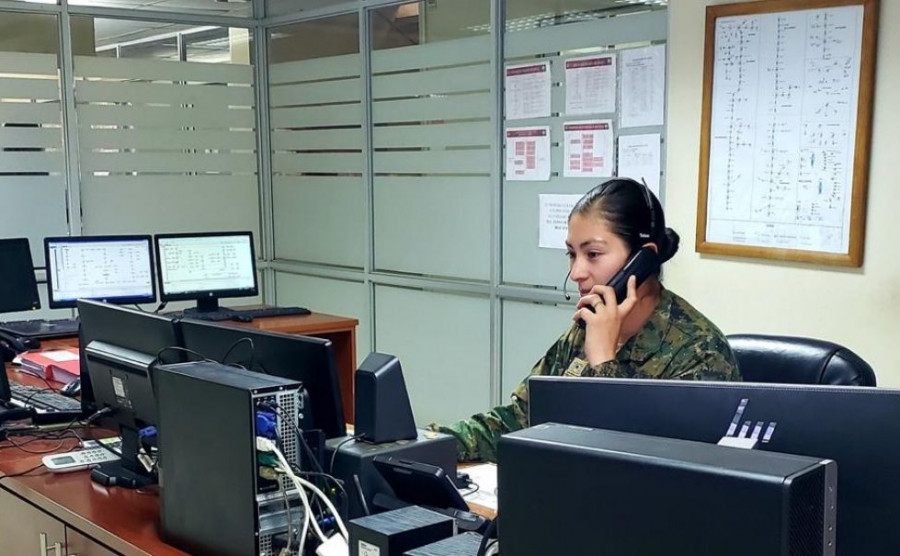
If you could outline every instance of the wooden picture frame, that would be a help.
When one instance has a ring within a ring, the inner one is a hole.
[[[765,0],[707,7],[706,16],[701,141],[696,252],[856,267],[862,264],[877,33],[878,0]]]

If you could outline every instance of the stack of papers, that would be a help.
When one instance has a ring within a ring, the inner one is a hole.
[[[497,488],[497,467],[495,464],[488,463],[467,467],[460,470],[469,475],[470,479],[478,488],[474,493],[464,489],[462,493],[467,503],[479,505],[496,511],[498,507]]]

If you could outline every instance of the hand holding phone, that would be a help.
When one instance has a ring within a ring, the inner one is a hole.
[[[657,273],[660,267],[659,259],[655,250],[649,247],[643,247],[629,259],[620,271],[614,276],[610,280],[607,285],[613,288],[616,298],[617,303],[621,304],[627,296],[627,283],[630,276],[634,275],[636,279],[635,287],[639,287],[647,278]],[[586,323],[580,318],[577,322],[579,327],[584,328]],[[588,305],[585,308],[592,312],[597,312],[593,306]]]

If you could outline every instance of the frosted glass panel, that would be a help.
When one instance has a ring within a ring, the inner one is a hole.
[[[572,303],[559,306],[504,300],[502,308],[502,369],[500,395],[502,403],[508,403],[510,394],[529,373],[534,365],[571,324],[571,318],[574,311],[574,298]]]
[[[35,266],[44,267],[43,237],[68,234],[65,162],[62,141],[62,122],[57,55],[20,52],[0,52],[0,123],[0,181],[0,237],[28,237]],[[7,19],[7,14],[0,14],[0,24],[6,29],[14,29],[17,24],[56,23],[54,16],[15,15],[12,21]],[[51,40],[56,40],[56,33],[51,33]]]
[[[321,262],[350,267],[360,267],[365,256],[366,219],[365,214],[365,196],[360,178],[345,177],[301,176],[278,176],[273,180],[274,220],[277,258]]]
[[[490,70],[491,41],[485,29],[451,33],[456,10],[439,10],[422,2],[374,10],[373,15],[372,91],[375,256],[377,270],[487,281],[490,275],[491,175],[495,157],[491,150],[492,138],[493,81]],[[395,22],[394,30],[377,33],[386,19]],[[472,3],[467,18],[480,11],[476,6],[489,7],[489,3]]]
[[[379,269],[398,270],[436,276],[464,277],[486,281],[489,277],[490,243],[490,182],[488,178],[474,177],[465,180],[448,177],[375,177],[376,263]]]
[[[360,268],[364,267],[367,226],[365,185],[362,176],[365,167],[362,98],[361,59],[358,53],[358,17],[354,14],[301,23],[275,29],[270,32],[269,96],[271,109],[275,250],[276,258]]]
[[[257,170],[255,101],[252,66],[238,63],[216,63],[75,56],[77,112],[82,182],[83,225],[85,233],[188,231],[239,229],[259,230],[259,200]]]
[[[258,239],[259,235],[258,186],[255,176],[182,176],[149,175],[122,177],[109,176],[85,178],[82,183],[82,202],[84,234],[184,232],[211,230],[251,230]]]
[[[306,307],[313,311],[347,317],[356,318],[359,322],[356,332],[357,365],[371,352],[371,325],[368,308],[368,289],[363,283],[331,279],[280,272],[276,272],[276,304],[282,306],[296,305]]]
[[[489,300],[483,298],[419,291],[390,287],[376,287],[376,350],[395,355],[400,359],[417,422],[421,426],[434,421],[447,423],[489,409],[490,329]]]

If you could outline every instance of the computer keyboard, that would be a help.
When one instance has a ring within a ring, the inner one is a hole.
[[[11,398],[19,402],[25,406],[30,406],[36,409],[54,412],[76,412],[82,409],[81,402],[73,398],[67,397],[48,389],[14,383],[10,383],[10,388]]]
[[[78,333],[79,319],[75,318],[68,318],[64,319],[42,319],[0,322],[0,330],[19,336],[31,337],[40,339],[69,336],[76,336]]]
[[[288,316],[307,315],[311,314],[309,309],[302,307],[289,306],[287,307],[269,307],[239,310],[223,308],[215,311],[203,312],[185,312],[183,315],[184,318],[212,321],[239,320],[251,320],[257,318]]]

